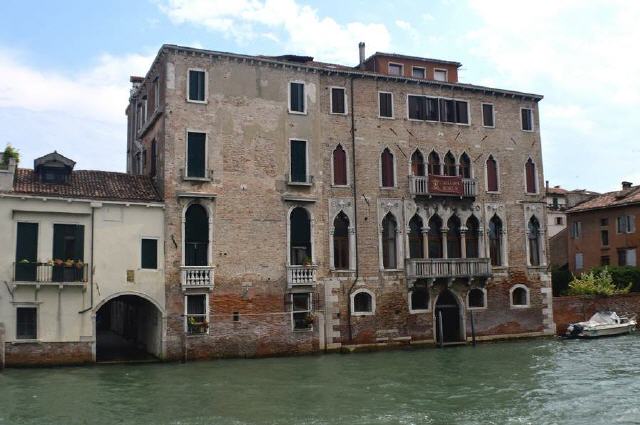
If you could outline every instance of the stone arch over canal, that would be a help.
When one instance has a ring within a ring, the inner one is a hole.
[[[434,308],[434,321],[435,341],[442,344],[465,342],[465,337],[464,314],[463,304],[459,298],[450,289],[443,289],[438,295],[435,301]],[[440,323],[442,323],[442,333],[440,329]],[[442,321],[438,318],[442,315]],[[442,334],[442,342],[440,340]]]
[[[163,358],[163,351],[164,313],[156,301],[141,293],[129,292],[111,295],[96,306],[94,316],[94,333],[95,337],[94,358],[96,362],[113,362],[150,361]]]

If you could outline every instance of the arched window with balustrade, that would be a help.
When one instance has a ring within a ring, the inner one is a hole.
[[[447,152],[447,153],[444,158],[444,175],[449,176],[455,176],[457,175],[456,168],[456,161],[454,156],[451,152]]]
[[[455,215],[450,217],[447,223],[447,252],[448,258],[461,258],[461,226],[460,219]]]
[[[409,223],[409,257],[412,258],[423,258],[424,254],[423,239],[422,233],[423,223],[422,219],[416,214],[411,219]]]
[[[428,159],[428,173],[432,175],[440,175],[441,173],[441,169],[440,158],[438,154],[434,151],[433,151],[429,154]]]
[[[471,162],[469,156],[465,153],[464,153],[460,156],[459,169],[459,175],[463,178],[472,178]]]
[[[208,213],[205,207],[199,204],[192,204],[186,209],[184,227],[185,231],[184,240],[184,266],[207,266],[209,263],[209,220]]]
[[[415,150],[411,157],[411,170],[413,176],[425,176],[425,167],[424,158],[420,150]]]
[[[291,211],[289,219],[290,221],[290,238],[289,242],[290,250],[290,265],[301,265],[313,263],[312,257],[311,232],[311,221],[309,212],[304,207],[296,207]]]
[[[429,258],[442,258],[443,254],[442,243],[443,243],[442,236],[442,219],[437,215],[435,215],[430,218],[428,226],[429,227],[428,234],[428,244]]]
[[[466,226],[467,230],[465,236],[466,248],[466,258],[478,258],[480,250],[479,249],[479,222],[477,218],[473,215],[468,218],[466,222]]]
[[[491,264],[494,266],[499,266],[503,265],[502,250],[502,220],[496,215],[494,215],[489,222],[489,229],[488,233],[489,239],[489,245]]]

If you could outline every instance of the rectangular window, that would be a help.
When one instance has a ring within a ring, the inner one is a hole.
[[[608,246],[609,244],[609,235],[608,230],[601,230],[601,245],[604,246]]]
[[[301,82],[290,82],[290,92],[289,107],[289,111],[295,113],[306,113],[305,90],[305,84]]]
[[[563,218],[561,217],[556,217],[556,225],[563,225]]]
[[[636,267],[637,265],[637,260],[636,249],[634,248],[632,249],[627,249],[626,252],[626,262],[627,266]]]
[[[455,116],[455,105],[453,100],[449,99],[440,99],[440,122],[446,122],[453,123],[456,121]]]
[[[583,257],[583,253],[577,253],[576,252],[575,257],[576,270],[581,270],[584,268]]]
[[[408,95],[408,113],[409,119],[422,120],[427,120],[427,98],[423,96]]]
[[[582,226],[580,221],[572,222],[570,234],[573,239],[577,239],[581,238],[581,230]]]
[[[627,254],[626,249],[621,249],[617,251],[618,257],[618,266],[626,266],[627,264]]]
[[[388,74],[390,75],[394,75],[399,76],[403,75],[403,65],[399,64],[388,63]]]
[[[608,256],[602,256],[600,260],[600,264],[603,266],[607,266],[610,265],[610,257]]]
[[[312,295],[309,293],[295,293],[291,294],[292,310],[292,314],[293,330],[308,330],[312,329],[313,322],[312,311]]]
[[[206,72],[203,70],[188,70],[189,77],[188,82],[188,101],[202,102],[206,101]]]
[[[533,113],[532,109],[526,108],[522,108],[521,110],[521,114],[522,130],[525,131],[533,131]]]
[[[455,103],[455,107],[456,123],[461,124],[469,124],[468,109],[468,104],[466,101],[462,101],[456,100]]]
[[[436,69],[435,71],[434,69],[434,79],[437,81],[441,81],[445,82],[448,81],[447,74],[447,70],[440,69]]]
[[[17,223],[17,239],[15,263],[15,281],[23,281],[36,282],[37,267],[38,223]]]
[[[37,307],[16,307],[16,339],[24,339],[33,340],[37,339]]]
[[[392,93],[384,92],[379,92],[379,116],[387,118],[393,118],[393,100]]]
[[[157,239],[141,239],[141,269],[157,269]]]
[[[187,139],[187,167],[186,176],[192,178],[206,178],[206,134],[197,132],[188,132]]]
[[[600,225],[603,226],[608,226],[608,218],[601,218],[600,221]]]
[[[621,216],[617,217],[617,233],[621,234],[622,233],[635,233],[635,216],[631,215],[626,216]]]
[[[414,67],[416,66],[412,67],[412,77],[415,78],[419,78],[423,79],[426,78],[426,69],[422,67]]]
[[[307,164],[307,146],[306,141],[298,140],[291,140],[290,145],[290,182],[299,183],[308,183]]]
[[[426,98],[426,121],[439,121],[439,102],[437,98]]]
[[[495,127],[494,116],[494,106],[491,104],[482,104],[483,126],[486,127],[494,128]]]
[[[331,88],[331,113],[336,114],[346,114],[346,97],[344,88]]]
[[[84,258],[84,225],[54,224],[53,241],[53,261],[60,260],[65,263],[53,266],[52,280],[55,282],[79,282],[84,281],[84,267],[78,267],[77,264],[83,262]],[[75,263],[71,266],[66,263],[70,260]]]
[[[187,332],[190,334],[203,334],[208,333],[207,297],[207,295],[205,294],[186,295],[186,310],[185,315]]]

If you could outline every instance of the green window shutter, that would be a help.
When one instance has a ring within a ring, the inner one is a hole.
[[[307,182],[306,155],[306,141],[292,140],[291,143],[291,182]]]
[[[34,223],[18,223],[17,230],[16,260],[15,271],[15,281],[35,281],[37,272],[37,254],[38,232],[38,224]]]
[[[157,269],[157,239],[142,239],[141,244],[141,268],[146,269]]]
[[[189,70],[189,100],[198,101],[205,101],[205,71]]]
[[[206,134],[202,133],[188,132],[187,149],[187,177],[198,177],[202,178],[206,177],[205,170],[206,140]]]

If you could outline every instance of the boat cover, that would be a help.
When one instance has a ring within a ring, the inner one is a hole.
[[[619,323],[619,319],[618,315],[614,312],[597,312],[589,319],[588,323],[592,325],[611,325]]]

